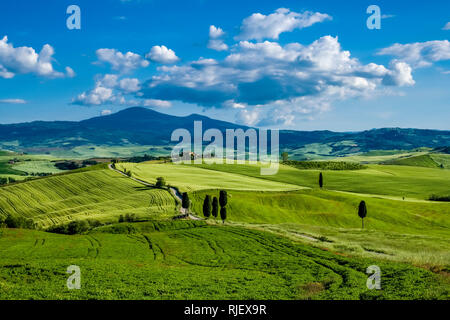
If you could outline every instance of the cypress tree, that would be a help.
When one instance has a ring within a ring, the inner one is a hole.
[[[214,197],[212,201],[212,216],[215,218],[217,218],[219,211],[219,205],[217,197]]]
[[[225,190],[221,190],[219,196],[219,202],[221,207],[225,207],[227,204],[227,192]]]
[[[222,207],[220,210],[220,215],[223,222],[224,223],[227,217],[227,211],[226,207]]]
[[[364,221],[363,219],[366,217],[367,213],[367,209],[365,201],[361,201],[359,205],[358,212],[359,217],[362,219],[362,229],[364,228]]]
[[[189,197],[187,193],[188,192],[184,192],[182,195],[182,208],[187,209],[189,209],[189,206],[190,202]]]
[[[209,218],[211,214],[211,199],[210,195],[206,195],[204,200],[203,207],[203,213],[205,217],[205,218]]]

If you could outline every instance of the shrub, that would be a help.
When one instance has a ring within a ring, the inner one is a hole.
[[[305,169],[328,170],[358,170],[367,168],[367,167],[358,163],[349,162],[341,161],[301,161],[289,160],[282,163],[299,169]]]
[[[433,201],[437,201],[450,202],[450,195],[436,195],[434,194],[429,197],[429,200]]]
[[[8,214],[6,218],[3,220],[3,224],[8,228],[17,228],[34,229],[37,227],[36,226],[32,219],[30,219],[18,216],[14,216],[10,214]]]
[[[166,186],[166,182],[164,178],[162,177],[158,177],[156,180],[156,186],[157,188],[161,188]]]
[[[67,233],[71,235],[76,234],[80,234],[88,230],[89,230],[89,225],[87,221],[83,220],[77,220],[79,221],[74,221],[70,222],[67,226]]]

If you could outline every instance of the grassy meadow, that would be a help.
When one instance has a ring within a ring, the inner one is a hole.
[[[164,177],[167,183],[190,195],[192,213],[201,217],[204,195],[218,196],[220,190],[228,190],[227,219],[225,223],[213,218],[206,220],[173,220],[179,213],[178,204],[168,190],[152,188],[100,165],[0,187],[0,216],[13,215],[31,219],[39,230],[0,228],[0,299],[450,299],[450,282],[448,276],[450,268],[450,205],[446,202],[427,201],[430,194],[444,194],[450,190],[450,170],[420,166],[369,164],[358,170],[331,170],[301,169],[281,164],[277,175],[261,177],[259,164],[231,165],[182,165],[150,162],[145,163],[117,163],[116,169],[131,171],[131,177],[155,184],[156,177]],[[76,235],[66,235],[44,232],[45,228],[85,219],[96,219],[104,225]],[[74,264],[82,268],[83,290],[66,290],[67,267]],[[382,271],[382,290],[367,290],[365,269],[371,265],[379,265]],[[368,211],[363,230],[356,208],[362,199],[366,202]],[[120,215],[133,214],[143,222],[117,223]],[[324,174],[324,189],[318,188],[319,171]]]
[[[380,195],[396,198],[417,199],[427,200],[432,193],[447,193],[450,189],[450,170],[394,165],[367,165],[367,169],[355,170],[301,170],[280,164],[277,175],[260,176],[260,166],[249,164],[245,165],[223,164],[203,164],[198,166],[205,169],[237,174],[304,187],[317,188],[319,173],[323,171],[324,179],[324,188],[330,190],[344,191],[361,194]]]
[[[448,292],[440,281],[440,276],[426,270],[403,264],[342,256],[305,245],[265,232],[229,226],[224,227],[201,225],[182,226],[188,222],[180,221],[179,226],[165,231],[160,225],[159,231],[147,231],[147,223],[104,227],[90,234],[70,236],[45,233],[40,231],[3,229],[0,239],[0,299],[229,299],[446,299]],[[366,267],[375,263],[383,270],[383,290],[368,290],[366,286]],[[81,267],[82,290],[66,290],[67,277],[66,268],[73,264]]]
[[[157,177],[164,177],[167,183],[177,187],[181,191],[191,191],[205,189],[224,188],[228,189],[245,190],[278,191],[284,191],[301,189],[300,186],[282,182],[264,180],[257,177],[253,177],[227,172],[211,172],[204,169],[188,165],[179,165],[168,163],[157,164],[151,163],[119,163],[116,167],[120,170],[125,169],[132,172],[133,177],[152,183],[155,183]]]

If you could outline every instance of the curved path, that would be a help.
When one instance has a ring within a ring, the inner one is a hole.
[[[108,164],[108,168],[124,176],[144,185],[149,187],[156,188],[156,186],[147,182],[125,174],[125,173],[119,170],[112,167],[112,164]],[[185,216],[192,220],[202,220],[201,218],[191,214],[184,208],[180,206],[180,212],[182,216]],[[169,187],[169,189],[172,195],[176,198],[177,202],[182,203],[182,197],[179,191],[174,187]]]

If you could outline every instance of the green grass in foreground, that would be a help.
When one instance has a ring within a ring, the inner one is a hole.
[[[162,217],[169,217],[175,214],[175,201],[168,191],[145,187],[141,184],[108,169],[98,170],[93,167],[82,169],[77,173],[63,174],[6,186],[0,188],[0,215],[6,216],[7,214],[18,215],[34,220],[41,227],[47,227],[52,225],[68,223],[73,220],[88,219],[95,219],[105,222],[117,221],[119,215],[134,214],[139,218]]]
[[[257,299],[449,299],[449,287],[439,276],[428,271],[403,264],[379,261],[372,259],[351,258],[297,243],[268,233],[229,226],[208,226],[188,228],[180,221],[179,229],[152,231],[154,224],[142,223],[116,229],[115,234],[107,233],[115,227],[100,228],[99,232],[75,236],[57,235],[37,231],[13,229],[2,229],[0,236],[0,299]],[[381,268],[382,290],[368,290],[366,286],[366,268],[374,263]],[[68,276],[66,270],[69,265],[80,265],[82,286],[80,290],[67,290],[66,283]],[[125,234],[117,234],[118,230],[123,230]]]

